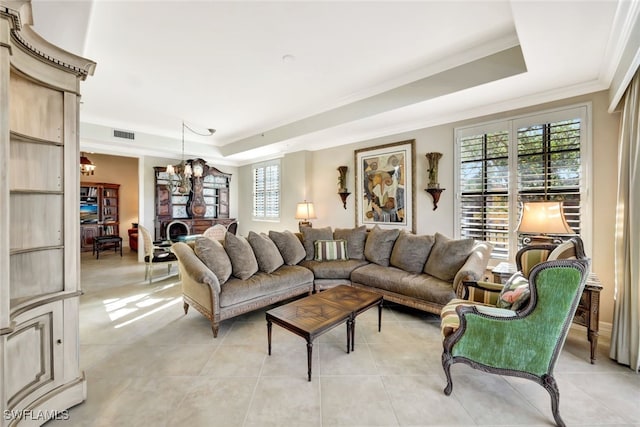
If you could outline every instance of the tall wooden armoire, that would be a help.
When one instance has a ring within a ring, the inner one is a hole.
[[[66,409],[86,400],[86,381],[79,365],[79,299],[80,295],[79,218],[79,116],[80,82],[95,71],[95,63],[67,52],[50,44],[33,31],[30,1],[0,1],[0,381],[1,426],[41,425],[51,418],[65,419]]]

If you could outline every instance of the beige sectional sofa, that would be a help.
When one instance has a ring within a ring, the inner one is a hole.
[[[190,244],[176,243],[173,249],[179,261],[185,313],[191,305],[211,320],[214,337],[217,336],[220,321],[296,296],[342,284],[369,289],[381,293],[386,300],[437,314],[452,299],[463,294],[462,281],[477,281],[483,278],[492,247],[489,243],[470,240],[452,240],[438,233],[434,235],[416,235],[395,229],[383,229],[377,226],[369,231],[364,226],[351,229],[303,228],[301,233],[271,231],[268,235],[250,232],[247,238],[228,234],[222,243],[203,237]]]

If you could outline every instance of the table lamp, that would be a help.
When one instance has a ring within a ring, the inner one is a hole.
[[[305,201],[298,203],[296,210],[295,219],[300,219],[299,225],[300,231],[304,227],[311,227],[312,225],[309,219],[316,219],[315,211],[314,206],[312,202],[309,202]]]
[[[537,201],[533,202],[524,202],[522,208],[520,220],[517,229],[518,233],[534,234],[534,236],[528,236],[523,238],[524,245],[541,244],[549,244],[558,242],[550,235],[567,234],[575,234],[566,221],[563,211],[563,203],[558,201]]]

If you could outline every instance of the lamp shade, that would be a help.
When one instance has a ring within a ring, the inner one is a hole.
[[[562,202],[524,202],[519,224],[517,230],[518,232],[523,233],[553,234],[574,234],[574,232],[568,224],[563,213],[563,209]]]
[[[297,204],[295,219],[303,220],[316,219],[315,211],[314,206],[312,202],[303,201]]]

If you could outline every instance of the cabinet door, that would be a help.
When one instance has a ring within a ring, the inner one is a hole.
[[[9,406],[14,405],[28,395],[42,395],[59,385],[63,378],[62,365],[62,319],[63,313],[61,300],[28,311],[16,317],[16,328],[8,337],[6,343],[6,362],[8,367],[7,376],[5,381]]]
[[[223,218],[229,218],[229,188],[221,188],[218,193],[219,199],[218,217]]]

